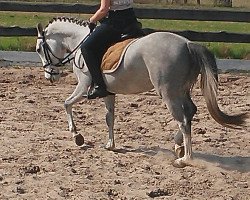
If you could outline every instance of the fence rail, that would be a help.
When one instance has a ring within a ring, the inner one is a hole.
[[[219,21],[242,22],[250,22],[250,12],[240,11],[213,10],[204,10],[198,9],[200,10],[190,9],[168,9],[146,8],[135,8],[135,11],[138,18],[145,19],[160,19],[183,20],[188,20],[211,21]],[[0,11],[11,11],[34,12],[38,12],[61,13],[74,13],[91,14],[95,12],[98,7],[97,5],[70,4],[50,3],[46,3],[12,2],[0,2]]]
[[[173,9],[163,9],[141,8],[135,8],[135,11],[138,18],[143,19],[160,19],[183,20],[213,21],[245,22],[248,23],[250,22],[250,12],[236,11],[202,10]],[[98,7],[97,5],[70,4],[40,3],[11,2],[0,2],[0,11],[10,11],[33,12],[39,12],[62,13],[69,13],[90,14],[94,13]],[[156,31],[169,31],[183,36],[189,39],[194,41],[213,42],[220,42],[243,43],[250,43],[250,34],[233,33],[223,32],[198,32],[189,30],[185,31],[163,30],[153,30]],[[11,36],[36,36],[37,34],[35,28],[8,27],[0,27],[0,36],[8,37]]]
[[[175,33],[182,36],[187,38],[188,39],[193,41],[212,42],[219,42],[240,43],[250,43],[250,34],[231,33],[225,32],[199,32],[187,30],[185,31],[165,30],[160,30],[146,29],[146,32],[156,32],[161,31],[166,32],[166,31],[170,32]],[[0,35],[4,37],[19,36],[37,36],[37,33],[36,28],[23,28],[16,26],[12,27],[0,27]]]

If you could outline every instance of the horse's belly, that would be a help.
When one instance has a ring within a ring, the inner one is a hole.
[[[114,93],[121,94],[134,94],[148,91],[152,89],[153,87],[152,83],[149,76],[149,72],[145,63],[142,55],[141,52],[136,46],[137,41],[136,41],[129,46],[125,54],[122,62],[118,68],[117,70],[112,73],[108,74],[105,74],[106,79],[108,88],[109,91]]]
[[[144,84],[140,82],[141,83],[135,82],[130,82],[132,83],[125,85],[123,88],[117,87],[113,89],[115,90],[117,94],[136,94],[148,91],[154,88],[153,87],[153,86],[151,82],[145,83],[144,81]],[[125,82],[124,84],[126,84]]]
[[[154,88],[150,80],[148,73],[148,71],[144,70],[132,70],[131,72],[129,71],[120,72],[112,74],[105,74],[106,78],[108,89],[111,92],[118,94],[134,94],[148,91]]]

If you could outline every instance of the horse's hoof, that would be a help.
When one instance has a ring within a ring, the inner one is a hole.
[[[181,160],[179,159],[178,159],[173,162],[173,166],[179,168],[183,168],[187,166],[187,164]]]
[[[178,158],[180,158],[184,157],[184,146],[182,146],[175,144],[175,153],[177,157]]]
[[[105,149],[111,151],[113,151],[115,148],[115,146],[105,145],[107,146],[104,146]]]
[[[109,143],[105,145],[104,144],[99,147],[106,149],[104,150],[113,151],[115,150],[115,146],[114,145],[110,145]]]
[[[78,134],[74,136],[76,145],[78,146],[82,146],[84,143],[84,137],[80,134]]]
[[[109,140],[106,145],[103,145],[103,148],[107,150],[112,151],[115,149],[115,145],[113,141],[111,140]]]

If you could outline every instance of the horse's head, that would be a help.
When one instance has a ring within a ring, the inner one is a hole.
[[[37,26],[38,37],[37,39],[36,50],[40,57],[45,71],[45,78],[52,82],[57,80],[60,78],[61,74],[60,66],[62,66],[71,61],[74,57],[75,52],[79,49],[80,45],[85,41],[89,34],[88,22],[83,20],[79,20],[74,18],[58,17],[49,22],[49,24],[44,29],[40,23]]]
[[[45,72],[45,77],[46,79],[51,81],[52,82],[56,81],[60,78],[61,74],[60,66],[64,65],[65,59],[64,60],[67,50],[66,46],[63,43],[61,37],[60,39],[60,34],[47,34],[47,31],[43,29],[42,25],[39,23],[37,27],[38,36],[36,46],[36,51],[41,59]]]

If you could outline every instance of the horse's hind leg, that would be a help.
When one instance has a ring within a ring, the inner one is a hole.
[[[183,139],[183,135],[181,130],[179,130],[175,133],[174,137],[175,147],[175,152],[177,157],[180,158],[184,156],[184,152]]]
[[[175,145],[175,152],[178,158],[180,158],[184,156],[184,152],[183,139],[183,134],[181,130],[180,129],[175,133],[174,137]],[[187,95],[186,104],[185,102],[184,110],[186,114],[188,117],[191,121],[194,115],[197,111],[197,108],[193,102],[189,95]]]
[[[191,123],[193,116],[194,115],[196,111],[196,107],[193,103],[189,95],[178,95],[168,94],[166,91],[165,95],[163,92],[162,95],[163,99],[166,103],[169,110],[172,115],[177,121],[179,126],[179,130],[177,133],[181,139],[177,142],[180,143],[182,139],[179,134],[182,133],[183,137],[184,149],[184,157],[180,158],[175,161],[174,165],[178,167],[182,167],[186,166],[187,162],[191,160],[192,159],[191,128]]]

